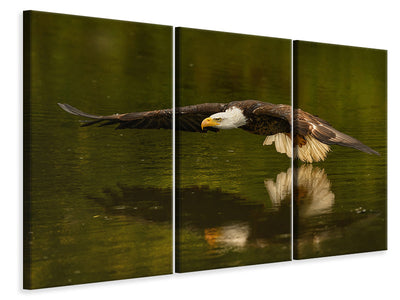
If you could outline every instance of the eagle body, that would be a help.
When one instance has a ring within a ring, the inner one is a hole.
[[[117,124],[116,129],[134,128],[139,129],[172,129],[173,114],[176,116],[176,130],[197,132],[218,131],[222,129],[232,129],[239,128],[254,134],[265,136],[264,145],[271,145],[275,142],[275,147],[278,152],[283,153],[309,163],[324,160],[330,150],[330,145],[339,145],[354,148],[367,153],[379,155],[379,153],[365,145],[356,139],[333,128],[328,122],[300,109],[292,109],[290,105],[275,104],[254,100],[245,100],[226,103],[206,103],[175,108],[175,111],[168,109],[101,116],[85,113],[67,104],[57,104],[63,109],[72,114],[93,120],[82,125],[83,127],[99,123],[100,126]]]
[[[250,114],[247,116],[244,114],[247,118],[248,122],[240,128],[257,135],[269,136],[274,135],[280,133],[286,133],[290,135],[291,129],[290,123],[283,119],[270,116],[266,115],[254,115]]]

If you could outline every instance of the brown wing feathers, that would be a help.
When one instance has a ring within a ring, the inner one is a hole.
[[[326,121],[316,116],[310,114],[299,109],[293,109],[294,118],[294,135],[299,135],[304,137],[308,135],[311,135],[321,142],[330,145],[334,144],[354,148],[367,153],[372,154],[380,155],[378,152],[365,145],[358,140],[335,129]],[[266,114],[286,120],[290,125],[292,122],[292,111],[291,106],[281,104],[277,105],[268,103],[261,103],[254,111],[254,115]]]
[[[325,144],[331,145],[335,144],[337,145],[349,147],[354,148],[367,153],[372,154],[380,155],[378,152],[365,145],[358,140],[335,129],[326,121],[301,110],[302,109],[294,109],[294,134],[304,136],[310,135],[314,137],[319,141]]]
[[[99,119],[103,120],[106,118],[111,118],[116,117],[114,115],[106,117],[89,114],[81,111],[76,108],[71,106],[72,105],[59,103],[58,104],[62,109],[71,114],[81,116],[88,118],[95,119]]]
[[[155,128],[163,128],[170,129],[171,127],[170,122],[167,121],[171,119],[170,115],[172,110],[158,111],[144,112],[121,114],[117,114],[105,116],[101,116],[89,114],[81,111],[67,104],[57,103],[60,107],[71,114],[81,116],[87,118],[94,119],[96,120],[83,123],[82,126],[89,126],[98,123],[100,127],[102,126],[118,124],[117,129],[132,128],[148,129]]]
[[[99,123],[99,126],[102,126],[118,124],[117,129],[133,128],[142,129],[172,129],[172,109],[168,109],[142,112],[136,112],[121,114],[117,114],[105,116],[92,115],[79,110],[67,104],[57,103],[65,111],[74,115],[81,116],[86,118],[95,119],[94,121],[85,122],[80,126],[88,126]],[[214,113],[222,111],[226,104],[216,103],[204,103],[204,104],[182,107],[176,109],[177,130],[199,132],[210,130],[217,131],[219,130],[213,128],[201,129],[201,123],[203,119]]]

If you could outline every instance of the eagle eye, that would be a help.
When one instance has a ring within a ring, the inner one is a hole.
[[[219,117],[220,118],[215,118],[215,121],[219,122],[223,119]]]

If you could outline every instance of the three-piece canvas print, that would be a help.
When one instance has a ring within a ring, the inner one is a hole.
[[[223,268],[387,249],[387,103],[387,51],[380,50],[185,28],[29,11],[24,13],[24,288],[31,289],[138,277]]]

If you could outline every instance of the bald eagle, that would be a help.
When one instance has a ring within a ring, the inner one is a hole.
[[[265,136],[264,145],[271,145],[275,143],[276,150],[281,153],[285,153],[289,157],[294,156],[304,162],[324,161],[330,149],[330,145],[339,145],[354,148],[367,153],[379,155],[379,153],[352,137],[337,130],[324,120],[300,109],[293,109],[293,144],[291,131],[292,123],[292,106],[281,104],[274,104],[253,100],[245,100],[226,103],[207,103],[176,108],[176,130],[197,132],[218,131],[222,129],[230,129],[239,128],[252,133]],[[67,104],[57,104],[68,113],[95,120],[83,124],[82,126],[88,126],[98,123],[102,126],[117,124],[116,129],[134,128],[141,129],[172,129],[172,123],[173,109],[167,109],[100,116],[85,113]]]

